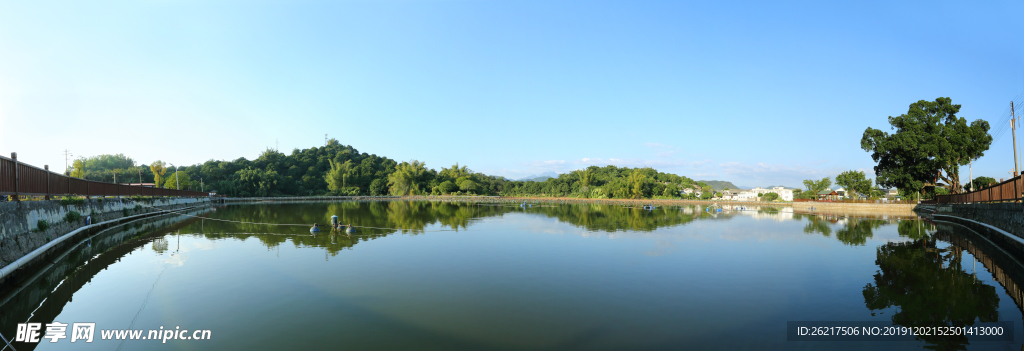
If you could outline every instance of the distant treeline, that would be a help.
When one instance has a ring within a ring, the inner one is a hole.
[[[592,166],[540,182],[509,180],[505,178],[478,173],[458,164],[439,170],[429,169],[420,161],[401,162],[371,154],[361,152],[332,138],[326,146],[295,150],[289,155],[268,148],[255,160],[240,158],[230,161],[209,160],[201,164],[176,167],[161,161],[140,165],[122,154],[97,156],[75,160],[69,173],[75,177],[111,182],[116,178],[119,183],[155,183],[158,187],[213,191],[232,197],[267,196],[355,195],[412,195],[435,194],[526,196],[559,196],[589,198],[681,198],[681,189],[692,188],[702,190],[703,197],[709,198],[714,194],[710,186],[683,176],[659,172],[651,168],[602,167]]]

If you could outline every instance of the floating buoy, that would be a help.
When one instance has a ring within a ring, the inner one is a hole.
[[[352,224],[350,224],[346,226],[345,232],[348,234],[350,234],[356,231],[351,225]]]
[[[314,223],[313,227],[310,228],[310,232],[314,233],[319,232],[319,228],[318,228],[317,224]]]
[[[333,228],[337,229],[339,226],[338,220],[338,216],[334,215],[332,216],[331,217],[331,222],[332,228]]]

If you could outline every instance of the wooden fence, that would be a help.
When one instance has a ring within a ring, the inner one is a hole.
[[[70,177],[49,171],[47,165],[42,169],[17,161],[17,153],[12,153],[11,158],[0,156],[0,195],[14,195],[15,200],[24,195],[49,197],[53,195],[66,196],[70,195],[89,196],[162,196],[185,197],[205,197],[210,195],[206,192],[154,188],[93,181]]]
[[[936,202],[940,204],[949,203],[975,203],[998,202],[1016,202],[1022,200],[1022,192],[1024,192],[1024,183],[1021,176],[1016,177],[990,187],[962,194],[946,195],[937,195]]]

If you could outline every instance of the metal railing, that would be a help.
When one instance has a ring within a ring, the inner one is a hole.
[[[936,196],[936,202],[940,204],[949,203],[969,203],[1002,202],[1016,202],[1022,200],[1022,192],[1024,192],[1024,181],[1021,176],[1007,180],[993,186],[964,194],[944,195],[940,195]]]
[[[156,188],[101,182],[70,177],[49,171],[47,165],[42,169],[17,161],[17,153],[12,153],[10,158],[0,156],[0,195],[13,195],[16,200],[21,196],[67,196],[71,195],[86,196],[154,196],[194,197],[207,197],[210,193],[204,192]]]

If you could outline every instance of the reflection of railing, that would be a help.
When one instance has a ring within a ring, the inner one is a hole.
[[[49,171],[48,167],[41,169],[24,163],[18,162],[16,153],[12,153],[12,158],[0,157],[0,195],[13,195],[17,201],[19,195],[41,195],[45,196],[56,195],[113,196],[167,196],[192,197],[209,196],[208,192],[191,191],[155,188],[100,182],[70,177]]]
[[[962,194],[946,195],[939,195],[936,197],[937,203],[962,203],[989,202],[1018,201],[1022,199],[1021,195],[1024,190],[1024,181],[1021,176],[1013,178],[990,187]]]
[[[1015,303],[1020,310],[1024,312],[1024,289],[1014,281],[1011,275],[1011,270],[1005,269],[996,263],[995,258],[987,254],[973,242],[957,235],[947,235],[944,239],[954,245],[965,249],[992,274],[994,280],[1004,287],[1007,293]]]

